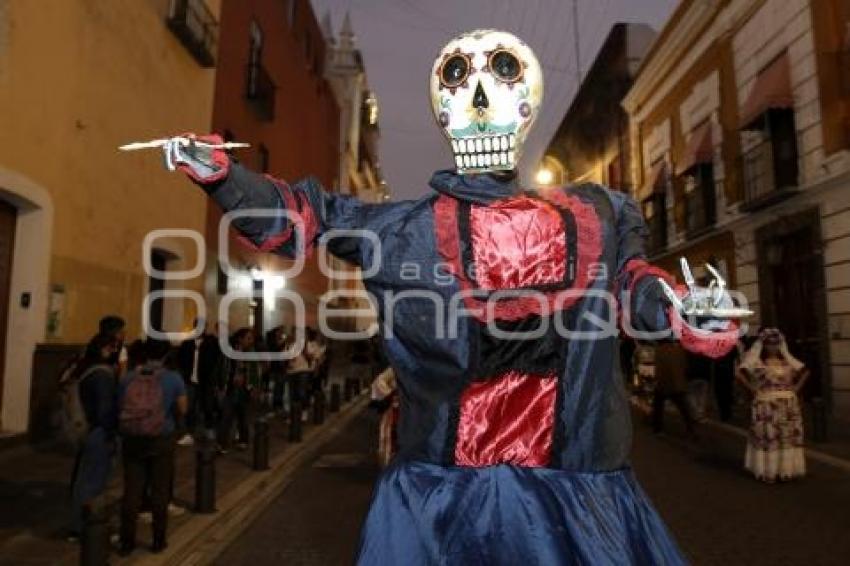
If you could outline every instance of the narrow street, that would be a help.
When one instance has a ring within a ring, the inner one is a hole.
[[[633,460],[638,476],[691,562],[699,566],[762,565],[843,565],[850,554],[847,526],[850,522],[850,476],[834,468],[809,461],[809,475],[804,481],[791,484],[763,485],[752,480],[740,467],[744,440],[705,428],[698,446],[687,443],[676,429],[676,422],[669,423],[670,433],[654,436],[637,420]],[[299,469],[293,482],[218,560],[216,564],[256,566],[283,564],[297,566],[350,564],[357,547],[360,524],[369,504],[372,486],[378,472],[371,457],[375,419],[366,411],[346,431],[327,445],[315,461]]]
[[[368,508],[374,483],[378,476],[379,471],[373,455],[377,417],[368,409],[355,419],[347,429],[324,447],[317,458],[297,471],[293,481],[244,534],[219,557],[215,564],[234,566],[255,566],[285,564],[289,566],[321,566],[350,564],[356,551],[360,526]]]

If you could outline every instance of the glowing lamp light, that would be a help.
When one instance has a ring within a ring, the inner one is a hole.
[[[541,185],[549,185],[553,183],[554,179],[554,173],[549,169],[545,167],[541,167],[536,174],[536,182]]]

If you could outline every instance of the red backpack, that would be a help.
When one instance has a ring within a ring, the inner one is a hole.
[[[155,437],[161,434],[165,421],[165,414],[163,406],[163,392],[160,381],[162,370],[152,372],[143,370],[131,378],[125,390],[119,416],[119,429],[122,434],[130,436]]]

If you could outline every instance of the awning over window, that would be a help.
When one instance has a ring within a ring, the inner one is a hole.
[[[650,197],[655,194],[659,193],[663,194],[666,190],[667,172],[667,166],[665,160],[661,160],[653,165],[646,178],[645,182],[638,191],[637,200],[642,201]]]
[[[757,119],[770,109],[782,109],[793,108],[794,104],[793,93],[790,76],[790,64],[787,53],[779,57],[758,75],[754,86],[741,109],[741,128],[745,129],[752,125]]]
[[[690,136],[686,150],[681,161],[677,164],[676,175],[682,175],[699,165],[712,163],[714,156],[714,150],[712,130],[712,125],[710,121],[696,128]]]

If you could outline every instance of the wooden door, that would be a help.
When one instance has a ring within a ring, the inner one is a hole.
[[[11,300],[10,293],[11,273],[13,262],[14,241],[16,221],[16,209],[4,202],[0,201],[0,406],[2,406],[2,397],[3,393],[6,346],[6,335],[8,320],[8,311]]]
[[[775,231],[761,242],[767,280],[761,282],[764,326],[776,326],[784,333],[790,352],[807,366],[812,374],[803,392],[803,397],[808,400],[829,395],[829,385],[826,381],[827,354],[824,270],[820,239],[820,226],[816,214],[809,213],[781,222]]]

